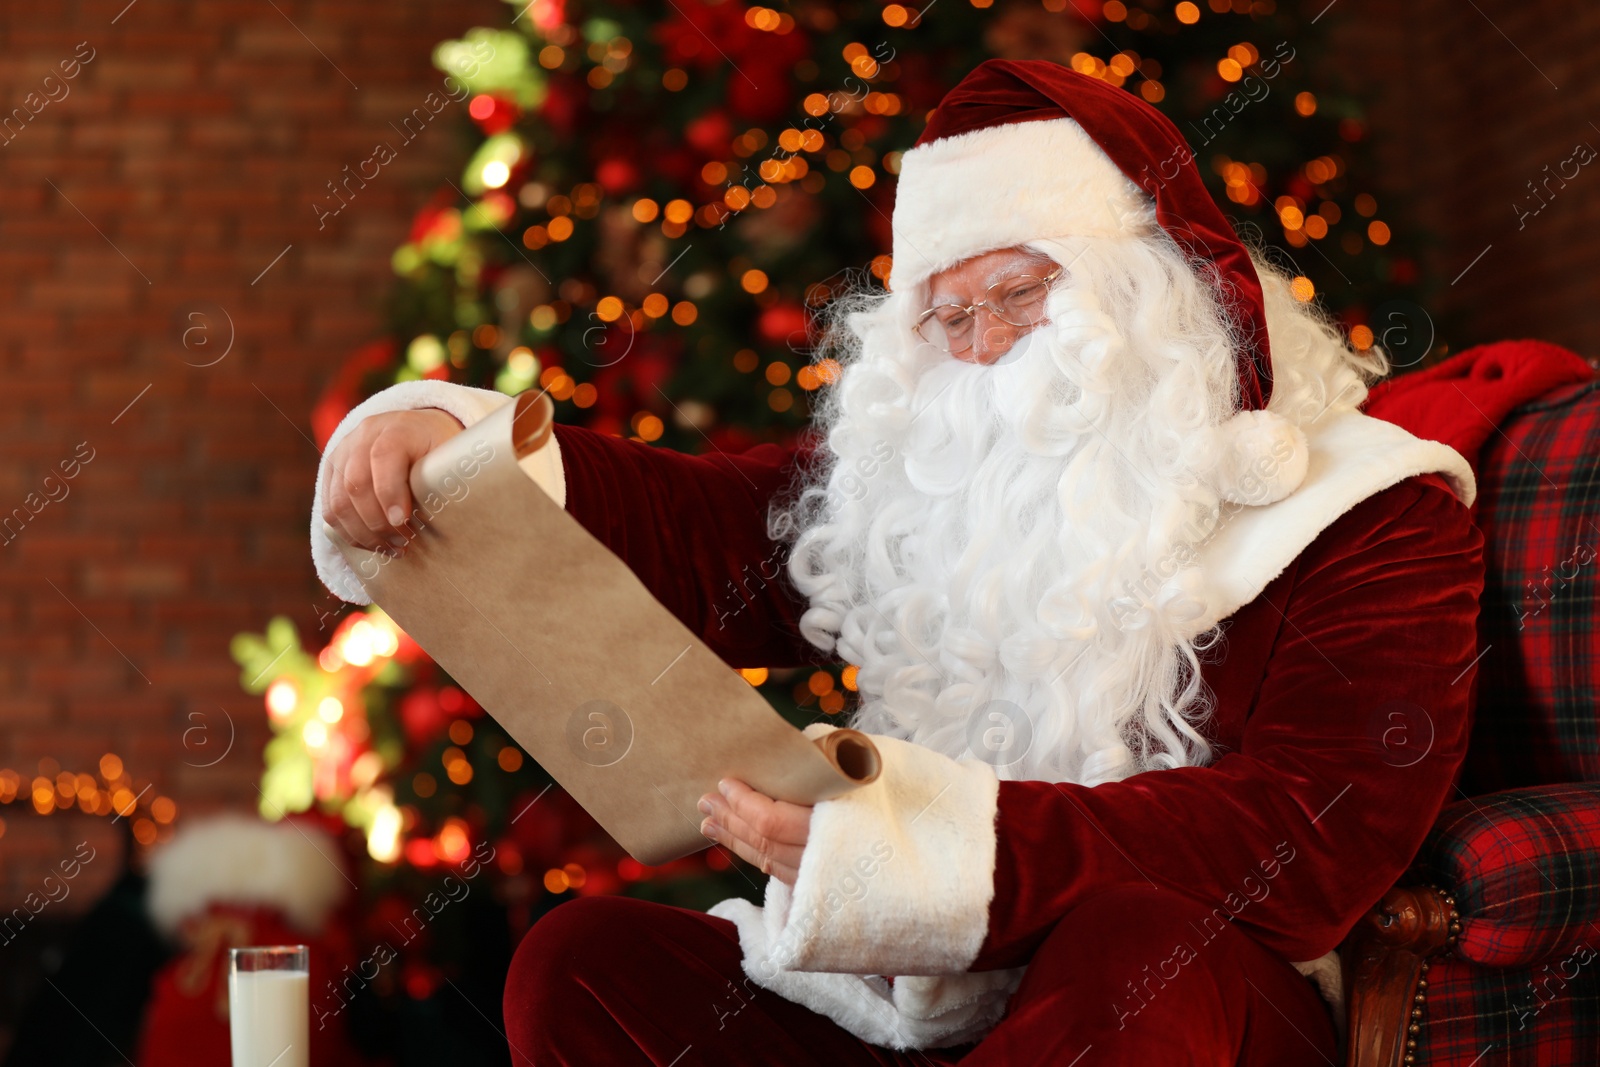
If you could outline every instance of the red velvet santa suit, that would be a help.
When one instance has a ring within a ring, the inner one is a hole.
[[[1254,1025],[1269,1025],[1281,1010],[1298,1023],[1282,1035],[1291,1051],[1313,1018],[1326,1028],[1309,1036],[1319,1047],[1332,1040],[1333,1024],[1311,986],[1284,962],[1314,960],[1333,949],[1359,916],[1402,872],[1455,781],[1470,723],[1483,540],[1449,481],[1425,472],[1370,495],[1330,523],[1260,594],[1226,619],[1222,655],[1203,669],[1218,709],[1207,732],[1226,754],[1207,767],[1161,771],[1091,788],[1033,782],[998,783],[992,896],[980,949],[967,969],[977,972],[1026,964],[1081,905],[1126,905],[1120,924],[1080,917],[1058,970],[1095,980],[1100,995],[1087,1019],[1112,1034],[1142,1015],[1176,1043],[1197,1042],[1199,1022],[1154,1013],[1191,1000],[1151,995],[1177,971],[1172,954],[1185,939],[1195,952],[1233,930],[1276,955],[1254,961],[1278,979]],[[569,905],[540,923],[519,955],[507,993],[507,1032],[535,1063],[668,1063],[689,1043],[714,1044],[723,1028],[709,1022],[761,1002],[737,1045],[788,1035],[796,1058],[762,1061],[808,1063],[806,1049],[857,1047],[859,1059],[828,1058],[828,1062],[902,1062],[814,1013],[753,989],[741,971],[731,922],[695,913],[588,919]],[[567,510],[630,565],[653,593],[733,667],[813,664],[822,657],[797,634],[801,600],[780,574],[765,582],[750,579],[780,549],[764,532],[765,499],[789,483],[794,456],[766,445],[737,456],[687,456],[560,424],[556,427]],[[641,1031],[562,1030],[579,1041],[549,1061],[540,1056],[550,1017],[597,1005],[594,979],[572,980],[596,967],[606,972],[610,995],[649,1014],[660,1043],[649,1060],[630,1050]],[[992,1037],[1018,1030],[1029,1048],[1078,1036],[1041,973],[1043,1020],[1030,1025],[1028,986],[1022,986]],[[1158,924],[1161,954],[1129,952],[1130,943],[1151,936],[1151,893],[1184,929]],[[632,963],[673,946],[699,973],[672,976]],[[730,583],[752,593],[749,605],[730,612]],[[967,1046],[903,1060],[944,1062]],[[1112,960],[1138,964],[1124,976],[1109,973]],[[639,938],[670,935],[680,940],[641,946]],[[890,962],[884,958],[872,973],[905,973]]]
[[[1218,750],[1210,764],[1157,771],[1099,785],[998,780],[989,766],[879,737],[886,768],[877,783],[816,806],[796,885],[769,880],[763,907],[727,900],[706,915],[626,901],[591,899],[557,909],[528,935],[507,985],[506,1019],[513,1052],[537,1063],[812,1062],[1072,1063],[1094,1048],[1086,1063],[1274,1063],[1331,1060],[1340,1012],[1334,946],[1404,869],[1455,781],[1469,728],[1483,541],[1467,515],[1476,487],[1459,453],[1348,408],[1294,428],[1291,472],[1271,495],[1236,511],[1200,549],[1198,564],[1224,638],[1202,665],[1216,711],[1203,728]],[[773,445],[736,455],[687,456],[558,424],[552,446],[524,462],[532,476],[630,567],[666,606],[734,667],[821,663],[797,627],[805,604],[776,563],[785,552],[766,536],[767,502],[792,483],[796,457]],[[441,406],[469,425],[507,399],[491,392],[420,381],[391,388],[351,413],[328,447],[366,414],[405,407]],[[1270,375],[1264,337],[1240,356],[1247,416],[1261,415]],[[347,600],[365,600],[313,518],[314,551],[325,582]],[[1199,224],[1196,208],[1184,232],[1222,266],[1231,236]],[[1268,420],[1241,419],[1240,434],[1281,432]],[[959,247],[930,244],[934,265],[959,258]]]

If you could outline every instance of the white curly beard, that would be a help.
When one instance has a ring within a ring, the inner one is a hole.
[[[903,342],[923,292],[896,293],[852,322],[862,341],[859,358],[847,363],[830,405],[817,413],[832,464],[801,510],[790,576],[812,602],[801,623],[809,640],[859,666],[857,728],[913,740],[952,757],[990,761],[1001,777],[1099,784],[1148,769],[1206,762],[1210,748],[1193,726],[1207,699],[1198,676],[1196,621],[1207,616],[1185,548],[1205,538],[1217,515],[1215,428],[1233,412],[1235,372],[1224,329],[1186,266],[1146,247],[1100,247],[1080,257],[1048,299],[1048,321],[1025,335],[999,363],[983,367]],[[1073,262],[1056,241],[1028,247]]]

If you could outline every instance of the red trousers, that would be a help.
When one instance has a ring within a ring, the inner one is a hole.
[[[1233,926],[1201,927],[1207,909],[1183,896],[1146,886],[1131,886],[1094,896],[1066,915],[1038,947],[1001,1023],[980,1042],[948,1049],[898,1052],[868,1044],[817,1013],[746,981],[734,925],[703,913],[622,897],[583,897],[559,906],[536,923],[517,950],[508,978],[503,1007],[513,1061],[518,1067],[746,1064],[775,1065],[876,1065],[994,1067],[1009,1065],[1272,1067],[1336,1062],[1336,1034],[1330,1010],[1308,978]]]

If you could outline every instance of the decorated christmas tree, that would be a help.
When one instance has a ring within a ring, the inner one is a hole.
[[[889,221],[899,160],[944,92],[985,57],[1050,58],[1139,96],[1167,113],[1190,140],[1201,172],[1242,233],[1293,267],[1296,297],[1329,305],[1360,349],[1381,342],[1402,366],[1427,352],[1426,324],[1408,310],[1423,302],[1402,205],[1379,204],[1367,186],[1374,173],[1359,101],[1326,92],[1312,17],[1260,0],[1167,3],[949,0],[925,5],[805,3],[779,9],[689,0],[668,4],[540,1],[508,8],[509,28],[476,28],[438,46],[433,59],[466,104],[467,163],[417,213],[407,241],[394,252],[388,332],[335,368],[312,417],[320,445],[360,399],[393,382],[434,377],[513,392],[542,387],[555,399],[558,419],[662,448],[736,453],[762,441],[792,442],[839,367],[811,353],[813,317],[845,284],[882,284],[889,274]],[[400,966],[373,987],[375,1019],[395,997],[425,1002],[476,967],[482,1010],[497,1018],[499,974],[522,929],[568,895],[624,892],[698,908],[731,895],[758,896],[759,876],[717,848],[654,870],[628,859],[384,613],[328,600],[318,604],[319,635],[306,645],[286,618],[234,643],[247,688],[262,695],[273,732],[261,785],[264,816],[316,810],[346,830],[361,867],[368,940],[384,939],[442,872],[481,859],[491,913],[458,909],[400,948]],[[842,662],[831,669],[742,672],[796,724],[850,710],[855,668]],[[484,921],[501,970],[482,975]]]

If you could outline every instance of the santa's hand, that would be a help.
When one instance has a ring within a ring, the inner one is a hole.
[[[331,471],[324,485],[323,517],[349,544],[371,550],[404,548],[409,539],[402,534],[414,510],[409,481],[412,465],[439,444],[462,431],[463,425],[453,415],[435,407],[375,414],[362,420],[339,444],[329,457]]]
[[[701,832],[715,842],[731,849],[742,858],[791,886],[795,884],[803,850],[808,839],[812,807],[774,800],[735,779],[723,779],[719,784],[720,793],[708,793],[700,799],[699,810],[707,816],[702,823]]]

